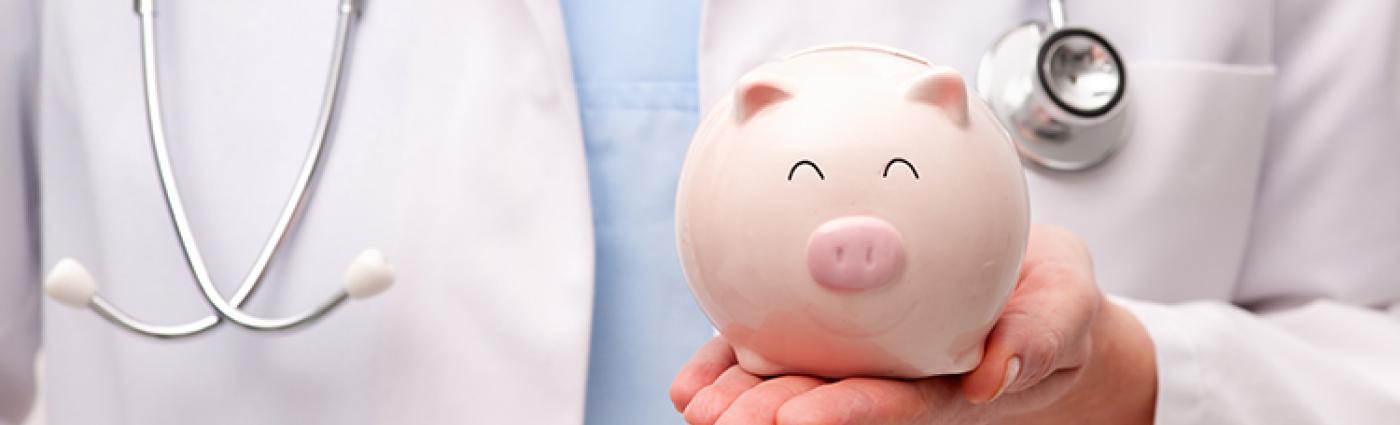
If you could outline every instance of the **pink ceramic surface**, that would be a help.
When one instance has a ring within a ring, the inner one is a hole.
[[[1027,237],[1028,209],[1024,177],[1012,142],[981,101],[969,95],[961,77],[951,69],[933,66],[911,54],[876,46],[820,46],[756,68],[704,118],[689,149],[678,190],[677,229],[682,265],[701,307],[736,350],[742,367],[757,374],[801,373],[832,377],[859,375],[913,377],[966,372],[979,362],[984,341],[1016,280]]]

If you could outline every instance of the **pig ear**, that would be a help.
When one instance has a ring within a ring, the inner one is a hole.
[[[741,82],[734,93],[734,102],[737,121],[742,124],[764,109],[782,102],[792,97],[791,90],[771,78],[750,78]]]
[[[957,72],[950,69],[939,69],[922,74],[911,83],[906,90],[906,98],[916,101],[930,104],[944,111],[948,118],[960,127],[965,127],[968,123],[967,91],[963,79]]]

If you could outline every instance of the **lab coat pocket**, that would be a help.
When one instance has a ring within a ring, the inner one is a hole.
[[[1138,63],[1128,69],[1132,132],[1120,150],[1103,165],[1081,172],[1054,172],[1030,166],[1027,172],[1035,220],[1066,226],[1083,236],[1094,255],[1100,285],[1116,294],[1165,302],[1204,298],[1229,299],[1244,249],[1266,137],[1275,71],[1273,67],[1192,63]]]

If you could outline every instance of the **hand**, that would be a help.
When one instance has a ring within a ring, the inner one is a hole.
[[[983,359],[977,368],[964,375],[909,380],[850,378],[833,381],[804,376],[757,377],[738,368],[732,348],[719,336],[700,349],[681,371],[671,387],[671,400],[691,424],[923,424],[946,423],[1151,423],[1155,397],[1155,365],[1150,338],[1131,314],[1107,301],[1094,282],[1090,257],[1082,242],[1067,229],[1034,224],[1016,288],[986,342]]]

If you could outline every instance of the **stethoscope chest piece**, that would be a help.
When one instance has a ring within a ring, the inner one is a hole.
[[[1123,61],[1108,41],[1098,33],[1082,28],[1052,28],[1033,22],[1016,27],[1004,34],[982,58],[977,74],[978,91],[998,118],[1006,125],[1023,158],[1048,169],[1066,171],[1084,170],[1102,163],[1112,156],[1128,136],[1130,120],[1126,95],[1126,74]]]

